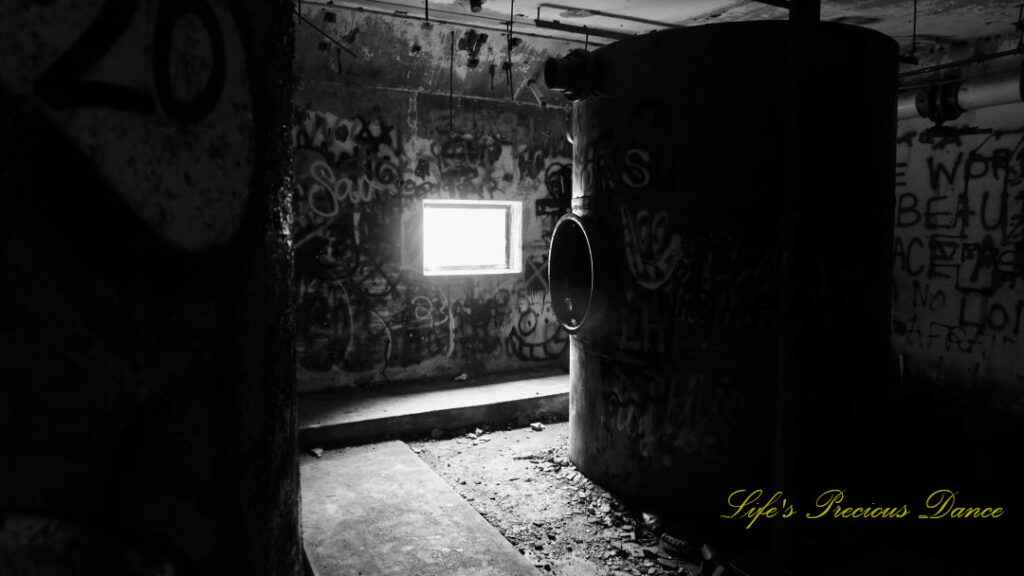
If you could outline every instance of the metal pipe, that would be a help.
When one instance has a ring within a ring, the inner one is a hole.
[[[356,53],[329,34],[303,15],[298,5],[295,10],[295,14],[305,23],[318,32],[338,47],[346,51],[352,56],[356,56]]]
[[[669,28],[683,28],[683,26],[664,22],[607,12],[586,8],[556,4],[542,3],[537,6],[537,19],[540,20],[540,13],[542,8],[550,8],[571,11],[584,11],[589,15],[640,23]]]
[[[976,56],[962,60],[900,73],[898,78],[903,78],[926,74],[948,69],[955,68],[1009,56],[1024,54],[1024,51],[1015,48],[990,54]]]
[[[450,64],[449,87],[449,96],[448,100],[449,106],[449,138],[454,134],[453,123],[453,78],[454,70],[455,32],[453,29],[450,34]]]
[[[475,20],[481,20],[499,22],[502,26],[484,24],[455,20],[421,16],[397,10],[389,10],[312,0],[303,0],[303,6],[315,6],[338,10],[345,10],[410,20],[456,26],[467,29],[485,30],[502,33],[507,33],[507,20],[478,14],[471,17]],[[573,43],[584,44],[584,41],[565,37],[519,31],[516,36],[525,36],[529,37],[563,41]],[[444,10],[440,10],[435,7],[430,13],[436,14],[449,15],[459,18],[465,18],[463,14],[456,12]],[[409,6],[376,0],[365,0],[369,3],[407,8]],[[576,30],[565,30],[572,32],[579,32]],[[560,29],[552,26],[546,28]]]
[[[898,119],[904,119],[913,117],[917,115],[916,100],[917,91],[903,91],[898,93],[897,100],[897,115]]]
[[[1014,72],[965,80],[966,81],[938,83],[917,89],[901,91],[898,96],[897,113],[898,120],[921,117],[937,122],[953,120],[959,117],[964,111],[1024,101],[1024,80],[1021,69]]]
[[[510,15],[508,23],[507,48],[507,55],[508,67],[506,70],[510,93],[510,98],[514,103],[515,99],[515,95],[513,86],[512,57],[511,51],[512,46],[514,15],[514,0],[511,0],[510,5]]]
[[[960,107],[966,110],[995,106],[1024,100],[1021,90],[1021,81],[1020,72],[1010,74],[981,78],[961,83],[957,92],[957,100]]]
[[[602,37],[614,40],[620,40],[629,38],[633,36],[629,34],[596,28],[578,26],[565,24],[555,21],[547,21],[536,19],[533,24],[538,28],[557,30],[567,32],[583,34],[588,36],[587,44],[589,44],[589,36],[593,36]]]

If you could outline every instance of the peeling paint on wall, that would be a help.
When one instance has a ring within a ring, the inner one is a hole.
[[[359,55],[354,57],[342,52],[309,25],[302,25],[296,29],[296,75],[301,83],[339,83],[349,86],[372,86],[440,94],[448,94],[450,71],[455,81],[457,95],[510,101],[510,91],[516,103],[538,105],[528,87],[529,82],[541,83],[540,92],[545,101],[559,105],[565,102],[561,95],[542,87],[543,67],[547,56],[565,56],[571,49],[582,47],[582,39],[578,42],[513,35],[510,61],[507,35],[504,31],[440,24],[366,13],[340,8],[304,5],[303,14],[336,41],[344,42]],[[506,74],[506,65],[511,69],[511,92]],[[325,16],[335,15],[336,23],[325,23]],[[453,47],[455,57],[450,61]]]

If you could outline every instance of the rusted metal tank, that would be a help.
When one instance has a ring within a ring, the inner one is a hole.
[[[571,333],[570,455],[573,462],[589,477],[643,505],[660,510],[725,510],[725,496],[738,488],[769,488],[776,428],[781,323],[796,322],[800,417],[803,451],[825,447],[834,428],[850,420],[860,402],[878,391],[887,371],[888,351],[897,46],[889,37],[863,28],[827,23],[817,26],[808,90],[815,94],[799,111],[811,126],[798,168],[814,185],[787,221],[796,222],[795,267],[780,278],[781,224],[788,149],[787,114],[788,21],[715,24],[650,34],[547,63],[546,83],[573,98],[573,189],[571,213],[559,221],[551,237],[549,271],[553,307],[563,327]],[[800,318],[786,318],[780,311],[783,286],[800,302]],[[815,455],[800,460],[811,470]]]

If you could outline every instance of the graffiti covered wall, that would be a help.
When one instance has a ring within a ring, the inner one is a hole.
[[[553,222],[569,208],[572,147],[566,137],[567,109],[540,105],[530,90],[513,104],[504,86],[492,95],[489,88],[463,85],[457,73],[453,78],[456,95],[429,93],[430,82],[423,91],[414,83],[350,88],[324,80],[323,70],[309,63],[296,64],[307,80],[296,94],[294,117],[294,243],[296,255],[296,347],[300,390],[321,388],[511,370],[557,363],[567,355],[568,336],[557,325],[550,307],[547,280],[547,250]],[[523,204],[523,274],[514,276],[423,277],[422,270],[421,200],[425,198],[522,200]],[[474,42],[465,41],[466,30],[430,30],[418,38],[397,20],[389,27],[377,17],[348,23],[346,30],[374,28],[363,47],[378,54],[376,46],[401,41],[402,45],[454,39],[464,78],[471,59],[488,53],[476,33]],[[372,59],[347,72],[357,76],[372,76]],[[297,57],[329,64],[317,50],[299,51]],[[413,62],[396,64],[422,76]],[[487,60],[477,66],[476,75],[486,74]],[[447,85],[448,61],[436,61],[443,69]],[[339,10],[335,23],[351,14]],[[330,21],[320,11],[309,16]],[[543,58],[523,56],[540,64]]]
[[[945,382],[960,382],[970,386],[994,386],[994,391],[1010,392],[1019,399],[1024,377],[1024,335],[1021,331],[1024,311],[1024,104],[976,110],[938,131],[927,121],[900,122],[897,149],[896,207],[893,273],[893,344],[909,373]]]

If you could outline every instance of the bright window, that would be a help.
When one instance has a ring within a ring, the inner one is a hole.
[[[518,273],[522,272],[521,243],[522,213],[521,202],[473,200],[423,200],[423,273],[428,276]]]

